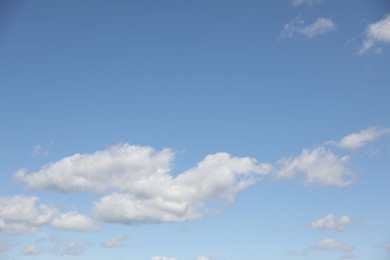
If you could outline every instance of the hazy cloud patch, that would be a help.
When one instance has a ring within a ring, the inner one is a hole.
[[[358,53],[360,54],[364,54],[370,51],[372,51],[381,52],[382,48],[379,44],[390,44],[390,14],[386,14],[382,19],[377,22],[368,25],[365,31],[365,38],[363,41],[361,48],[360,48]]]
[[[338,30],[336,24],[329,18],[318,17],[313,23],[306,25],[304,21],[300,15],[293,20],[285,25],[280,35],[283,37],[292,38],[297,35],[301,35],[310,38],[312,38],[329,33],[333,31]]]

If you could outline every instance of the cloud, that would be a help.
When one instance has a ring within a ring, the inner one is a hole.
[[[0,242],[0,253],[7,251],[9,247],[9,244],[7,243]]]
[[[156,153],[153,148],[149,147],[131,146],[126,144],[114,146],[104,151],[98,151],[92,154],[76,154],[51,164],[45,165],[40,171],[29,174],[27,170],[23,169],[14,174],[14,180],[32,190],[52,189],[64,192],[83,191],[100,193],[113,188],[120,189],[132,189],[133,187],[126,184],[133,183],[143,178],[164,176],[170,169],[173,158],[173,154],[170,150],[166,149]]]
[[[380,21],[368,25],[365,31],[365,38],[360,49],[358,53],[360,54],[364,54],[369,51],[372,50],[381,51],[381,47],[377,48],[375,47],[379,44],[378,43],[390,44],[390,14],[386,14]]]
[[[324,186],[330,186],[343,187],[351,185],[355,179],[354,175],[347,165],[350,159],[348,156],[338,156],[325,147],[321,146],[311,150],[304,149],[300,156],[284,158],[278,161],[278,162],[281,167],[276,173],[276,177],[290,179],[298,175],[302,175],[304,179],[305,184],[309,185],[318,184]]]
[[[353,259],[357,257],[353,254],[354,248],[353,246],[352,246],[336,240],[334,239],[325,239],[323,240],[322,240],[318,243],[302,251],[293,251],[289,254],[295,256],[301,256],[305,257],[310,253],[313,251],[336,252],[340,253],[340,259]]]
[[[213,258],[206,256],[200,256],[195,259],[197,260],[210,260]]]
[[[352,252],[354,249],[354,247],[350,245],[344,243],[333,239],[324,239],[314,246],[315,251],[316,250],[323,251],[330,251],[342,253],[340,258],[345,259],[350,259],[355,258]]]
[[[26,246],[21,249],[21,254],[25,256],[30,255],[35,255],[33,256],[40,254],[40,248],[36,245],[28,245],[30,246]]]
[[[14,234],[29,233],[37,231],[38,228],[45,225],[51,225],[55,228],[66,230],[81,231],[90,231],[93,221],[88,217],[72,212],[61,214],[58,209],[52,206],[44,204],[36,205],[39,198],[26,196],[16,195],[18,196],[6,196],[0,197],[0,231]],[[81,225],[86,225],[86,227],[82,227]]]
[[[269,165],[264,165],[258,164],[253,158],[241,158],[233,157],[225,153],[220,153],[209,155],[195,167],[179,175],[175,178],[168,176],[157,178],[152,178],[139,180],[134,190],[125,192],[116,192],[109,195],[105,196],[95,203],[92,211],[95,218],[109,222],[131,223],[150,222],[148,223],[159,222],[188,221],[202,218],[204,214],[212,212],[220,208],[233,202],[238,192],[253,184],[258,180],[259,176],[269,171]],[[209,206],[210,202],[214,205]]]
[[[175,257],[166,257],[158,256],[155,256],[151,257],[151,260],[177,260],[177,258]]]
[[[34,148],[32,152],[32,155],[35,156],[47,156],[49,153],[50,147],[51,149],[52,144],[51,144],[47,146],[46,146],[42,144],[37,144]]]
[[[285,25],[281,33],[281,36],[291,38],[298,34],[311,38],[331,32],[337,30],[336,24],[329,18],[318,17],[312,24],[306,25],[303,19],[299,16],[293,20]]]
[[[239,158],[226,153],[219,153],[208,155],[195,167],[175,176],[169,173],[172,167],[173,153],[167,149],[157,152],[149,147],[131,146],[127,144],[113,146],[106,150],[84,155],[77,154],[45,166],[40,171],[30,174],[25,170],[21,170],[14,175],[15,180],[30,189],[54,189],[60,191],[84,191],[95,192],[112,191],[112,193],[104,196],[94,204],[92,211],[95,218],[109,222],[131,223],[142,222],[167,222],[192,220],[201,218],[204,214],[214,212],[233,202],[240,191],[257,182],[259,178],[271,170],[271,165],[258,163],[255,159],[247,157]]]
[[[350,134],[346,136],[343,138],[338,142],[331,141],[330,144],[332,144],[344,149],[351,150],[356,150],[362,147],[370,142],[374,141],[385,134],[386,134],[390,133],[390,129],[386,129],[378,127],[370,127],[359,132]]]
[[[80,214],[76,213],[78,212],[71,211],[63,214],[61,214],[56,217],[52,220],[51,224],[53,227],[58,229],[71,231],[90,232],[97,231],[98,229],[95,222],[90,217]]]
[[[324,2],[324,0],[292,0],[292,4],[295,6],[298,6],[304,4],[311,5],[320,4]]]
[[[112,248],[121,247],[125,246],[125,241],[127,238],[127,236],[123,235],[119,235],[112,238],[101,243],[101,246],[107,248]]]
[[[351,218],[347,216],[343,216],[337,219],[332,214],[328,214],[328,215],[321,219],[314,221],[309,224],[310,227],[314,229],[327,230],[331,230],[336,232],[340,232],[344,231],[346,226],[350,224],[352,224],[352,222]]]
[[[389,243],[385,243],[377,246],[376,247],[383,249],[390,252],[390,241]]]
[[[90,243],[84,241],[76,240],[71,240],[55,239],[51,242],[55,242],[51,250],[54,253],[61,256],[75,256],[80,255],[83,253],[84,249],[91,245]]]

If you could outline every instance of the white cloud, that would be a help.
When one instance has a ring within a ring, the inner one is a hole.
[[[25,170],[21,170],[14,175],[15,180],[31,189],[54,189],[60,191],[81,191],[100,192],[112,190],[111,194],[105,196],[95,203],[93,210],[93,215],[100,220],[111,222],[131,223],[136,222],[166,222],[199,219],[206,213],[213,212],[233,202],[239,192],[258,181],[261,176],[269,172],[272,167],[268,164],[259,164],[255,159],[247,157],[243,158],[234,157],[226,153],[219,153],[206,156],[197,166],[180,174],[175,177],[170,174],[171,165],[174,158],[173,153],[167,149],[157,152],[149,147],[131,146],[126,144],[111,147],[106,150],[84,155],[77,154],[45,166],[40,171],[30,174]],[[215,206],[209,208],[211,202]]]
[[[36,245],[28,245],[30,246],[26,246],[21,249],[21,254],[26,256],[27,255],[36,255],[40,254],[40,248]]]
[[[316,4],[320,4],[324,2],[324,0],[292,0],[292,4],[296,6],[302,5],[303,4],[312,5]]]
[[[36,205],[39,198],[19,195],[17,196],[8,196],[0,197],[0,231],[17,234],[35,232],[40,227],[46,225],[51,225],[56,228],[67,230],[80,231],[90,231],[93,221],[88,217],[72,212],[61,214],[58,209],[52,206],[44,204]]]
[[[57,208],[43,204],[39,205],[39,207],[36,207],[36,203],[38,199],[36,197],[20,196],[13,196],[11,197],[0,197],[0,231],[11,233],[25,233],[32,232],[36,231],[39,226],[46,225],[50,223],[53,218],[58,212]]]
[[[341,252],[341,258],[343,259],[347,259],[354,258],[354,254],[353,256],[352,252],[354,249],[354,247],[350,245],[344,243],[333,239],[324,239],[314,246],[315,250],[326,251]]]
[[[258,180],[259,176],[269,171],[271,166],[259,164],[252,158],[241,158],[233,157],[225,153],[217,153],[219,154],[209,155],[194,168],[187,171],[179,175],[175,179],[169,176],[139,180],[135,186],[133,191],[121,192],[116,192],[106,196],[95,203],[93,210],[93,215],[99,219],[110,222],[130,223],[137,222],[161,222],[184,221],[192,220],[201,218],[204,214],[219,209],[216,205],[208,208],[208,202],[215,202],[221,206],[227,205],[233,202],[238,192],[253,184]]]
[[[365,33],[365,38],[359,51],[359,54],[363,54],[371,50],[376,50],[380,51],[382,49],[374,48],[379,44],[377,43],[381,43],[390,44],[390,14],[386,14],[379,22],[373,23],[367,26]]]
[[[291,38],[298,34],[311,38],[331,32],[337,30],[336,24],[329,18],[318,17],[312,24],[306,25],[303,19],[299,16],[293,20],[289,23],[285,25],[281,33],[281,36]]]
[[[55,228],[59,229],[72,231],[89,232],[97,231],[97,227],[95,222],[90,217],[80,214],[76,213],[78,212],[71,211],[63,214],[58,215],[57,217],[52,220],[51,225]]]
[[[277,177],[290,179],[298,175],[302,175],[304,179],[305,184],[317,184],[325,186],[332,186],[343,187],[352,184],[355,178],[354,175],[348,166],[349,157],[345,156],[339,156],[333,153],[328,149],[324,147],[318,147],[312,150],[304,150],[300,156],[293,158],[295,157],[284,158],[278,161],[279,165],[281,165],[281,169],[276,172]]]
[[[170,150],[166,149],[156,153],[153,148],[149,147],[132,146],[125,144],[111,147],[106,150],[96,152],[92,154],[76,154],[51,164],[45,165],[42,169],[37,172],[29,174],[27,170],[23,169],[14,174],[14,180],[32,190],[47,189],[53,189],[64,192],[78,191],[101,192],[114,188],[119,189],[133,189],[128,183],[133,184],[141,179],[146,179],[150,177],[155,177],[164,176],[170,169],[173,158],[173,154]]]
[[[318,251],[333,252],[340,253],[340,258],[343,259],[353,259],[357,257],[353,254],[354,248],[353,246],[352,246],[336,240],[334,239],[324,239],[315,245],[302,251],[294,251],[290,253],[290,255],[297,256],[301,256],[305,257],[310,253],[313,251]]]
[[[330,143],[347,150],[356,150],[373,141],[377,139],[383,135],[389,133],[390,129],[386,129],[378,127],[370,127],[359,132],[350,134],[341,139],[339,142],[333,142],[335,141],[330,142]]]
[[[339,232],[344,231],[346,226],[350,224],[352,224],[352,222],[351,218],[347,216],[343,216],[337,219],[332,214],[328,214],[328,215],[321,219],[314,221],[309,224],[310,227],[314,229],[328,230],[332,230],[336,232]]]
[[[177,260],[177,258],[175,257],[168,257],[158,256],[155,256],[151,257],[151,260]]]
[[[122,247],[125,246],[125,241],[127,237],[124,235],[120,235],[116,236],[103,242],[102,242],[101,246],[105,247],[106,248]]]

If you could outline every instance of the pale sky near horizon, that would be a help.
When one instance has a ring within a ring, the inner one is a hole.
[[[375,259],[390,260],[390,114],[390,2],[386,0],[286,0],[282,1],[260,0],[159,1],[47,0],[3,0],[0,6],[0,259],[81,259],[192,260]]]

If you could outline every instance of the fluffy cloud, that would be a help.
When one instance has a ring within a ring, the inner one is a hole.
[[[317,36],[325,34],[336,30],[336,24],[329,18],[318,17],[312,24],[306,25],[303,19],[299,16],[289,23],[286,24],[281,32],[281,36],[291,38],[297,34],[305,36],[309,38],[313,38]]]
[[[155,256],[151,257],[151,260],[177,260],[177,258],[175,257],[166,257],[158,256]]]
[[[324,2],[324,0],[292,0],[293,5],[298,6],[304,4],[310,5],[319,4]]]
[[[109,222],[131,223],[138,222],[166,222],[199,219],[206,213],[214,211],[233,202],[238,192],[255,183],[263,175],[269,172],[272,167],[268,164],[259,164],[255,159],[246,157],[242,158],[234,157],[226,153],[219,153],[206,156],[197,166],[182,173],[175,177],[170,174],[171,165],[174,158],[173,153],[167,149],[157,152],[149,147],[131,146],[127,144],[122,144],[110,148],[106,150],[84,155],[77,154],[45,166],[40,171],[30,174],[25,170],[21,170],[14,175],[15,180],[31,189],[54,189],[60,191],[80,191],[101,192],[109,190],[115,191],[103,197],[95,203],[92,211],[94,216],[98,219]],[[215,206],[209,207],[210,203]]]
[[[0,231],[17,234],[24,233],[35,232],[40,227],[46,225],[51,225],[56,228],[67,230],[80,231],[90,231],[93,221],[87,217],[73,212],[62,214],[58,211],[58,209],[52,206],[43,204],[37,205],[38,197],[20,196],[11,196],[9,197],[0,197]],[[81,225],[86,225],[86,227],[82,227]]]
[[[378,127],[370,127],[359,132],[350,134],[341,139],[339,142],[330,142],[333,144],[344,149],[351,150],[356,150],[369,143],[370,142],[375,140],[382,136],[382,135],[390,133],[390,129],[386,129]]]
[[[72,231],[89,232],[97,231],[97,227],[95,223],[90,217],[80,214],[76,213],[78,212],[71,211],[63,214],[60,214],[52,220],[51,225],[55,228],[59,229]]]
[[[27,255],[38,255],[40,252],[40,250],[38,246],[36,245],[28,245],[30,246],[26,246],[21,249],[21,254],[26,256]]]
[[[379,51],[382,49],[374,47],[379,43],[385,43],[389,44],[390,42],[390,14],[387,14],[379,21],[375,23],[369,24],[365,32],[365,39],[363,42],[362,46],[359,51],[359,54],[363,54],[370,50],[371,50],[375,48],[375,50]]]
[[[126,244],[124,243],[127,237],[123,235],[118,235],[101,243],[101,246],[107,248],[123,247]]]
[[[92,154],[76,154],[51,164],[45,165],[40,171],[29,174],[27,170],[23,169],[14,174],[14,180],[32,190],[48,189],[52,189],[64,192],[80,191],[97,192],[103,192],[109,189],[131,190],[136,182],[142,179],[163,177],[170,169],[173,158],[173,154],[170,150],[166,149],[156,153],[153,148],[149,147],[132,146],[125,144],[114,146],[104,151],[98,151]]]
[[[304,179],[305,184],[317,184],[325,186],[332,186],[343,187],[352,184],[355,178],[354,175],[348,166],[349,157],[345,156],[338,156],[325,147],[318,147],[312,150],[303,150],[300,156],[296,157],[283,158],[278,162],[281,167],[279,171],[276,173],[279,178],[285,178],[290,179],[298,175],[302,175]]]
[[[336,232],[339,232],[344,231],[346,226],[352,223],[352,222],[351,218],[347,216],[343,216],[337,219],[332,214],[328,214],[328,215],[321,219],[314,221],[309,224],[310,227],[314,229],[328,230],[332,230]]]

